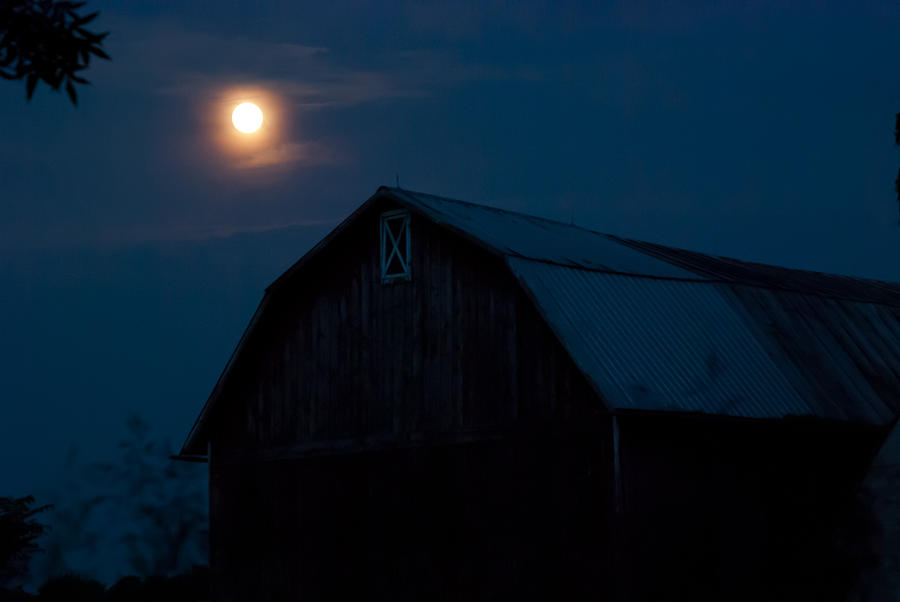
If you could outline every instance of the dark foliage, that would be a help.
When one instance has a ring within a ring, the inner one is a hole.
[[[900,113],[896,114],[895,129],[895,144],[900,147]],[[895,181],[895,189],[897,193],[897,199],[900,203],[900,170],[898,170],[897,178]]]
[[[19,592],[16,597],[0,598],[0,602],[24,600],[32,600],[40,602],[198,602],[209,599],[209,572],[206,566],[196,565],[187,572],[167,578],[156,576],[149,577],[143,580],[136,576],[124,577],[107,589],[99,581],[76,575],[70,574],[50,579],[40,588],[38,597],[34,597]]]
[[[44,602],[101,602],[105,596],[105,586],[96,580],[72,574],[52,578],[39,589],[39,601]]]
[[[38,81],[43,81],[57,92],[63,85],[73,105],[78,103],[75,84],[89,84],[79,73],[88,67],[92,56],[109,59],[102,47],[102,42],[108,33],[94,33],[85,28],[99,13],[80,14],[86,2],[73,2],[62,0],[0,0],[0,77],[11,80],[25,80],[27,98],[31,99]]]
[[[40,549],[35,540],[43,534],[46,527],[33,519],[36,515],[48,509],[51,506],[32,507],[35,499],[31,496],[20,498],[0,498],[0,588],[8,587],[13,580],[23,575],[26,571],[32,554]]]
[[[208,566],[196,565],[187,572],[173,576],[167,579],[157,576],[152,577],[142,580],[135,576],[124,577],[110,587],[106,594],[105,602],[155,602],[162,599],[168,602],[195,602],[209,599],[210,586]]]
[[[134,528],[119,539],[125,547],[132,570],[143,575],[171,575],[191,565],[193,550],[200,549],[204,559],[207,555],[205,548],[208,540],[206,500],[203,495],[205,488],[196,467],[170,460],[172,452],[170,446],[149,439],[147,425],[137,414],[129,416],[127,427],[132,436],[118,445],[123,454],[119,464],[100,464],[93,467],[98,478],[96,482],[101,488],[103,482],[114,484],[100,503],[100,507],[132,508],[129,519]]]
[[[900,147],[900,113],[897,113],[895,120],[895,143]]]
[[[25,592],[20,589],[16,590],[10,590],[0,589],[0,602],[33,602],[37,600],[36,596],[34,596]]]
[[[144,592],[144,586],[140,578],[132,575],[122,578],[109,588],[105,599],[110,602],[141,602],[145,599]]]
[[[140,576],[159,575],[166,577],[185,571],[208,558],[208,522],[205,478],[202,466],[170,460],[172,452],[170,444],[151,439],[148,425],[138,415],[132,415],[127,422],[128,437],[119,444],[121,455],[118,461],[85,465],[78,464],[73,453],[67,461],[67,472],[75,478],[62,488],[66,495],[55,504],[53,516],[54,532],[45,545],[47,552],[43,563],[35,569],[40,578],[70,572],[77,567],[77,572],[99,576],[99,566],[91,567],[77,561],[78,556],[94,559],[121,558],[123,570]]]
[[[210,597],[210,582],[209,567],[202,565],[194,565],[190,571],[172,577],[167,580],[167,600],[170,602],[192,602],[198,600],[208,600]]]

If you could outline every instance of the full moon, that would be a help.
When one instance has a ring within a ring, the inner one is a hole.
[[[249,102],[245,102],[238,105],[234,110],[232,114],[232,122],[236,129],[243,133],[253,133],[259,129],[263,120],[263,114],[260,108],[254,104]]]

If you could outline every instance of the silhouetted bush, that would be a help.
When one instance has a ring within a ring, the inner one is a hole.
[[[120,579],[107,590],[105,600],[108,602],[145,602],[146,598],[143,595],[143,585],[141,579],[136,576],[128,576]]]
[[[189,571],[167,578],[160,576],[153,576],[142,579],[136,576],[123,577],[107,589],[99,581],[76,575],[70,574],[50,579],[41,588],[37,597],[21,592],[0,592],[0,602],[201,602],[209,599],[210,586],[208,566],[195,565]]]
[[[120,458],[111,462],[81,464],[72,451],[66,463],[69,480],[61,484],[52,515],[53,531],[43,544],[47,552],[31,569],[38,583],[54,575],[74,572],[102,579],[110,583],[122,575],[131,573],[141,577],[156,575],[167,577],[190,571],[193,565],[206,562],[208,557],[208,507],[205,466],[170,460],[173,449],[169,443],[151,438],[148,425],[138,416],[132,414],[127,423],[127,437],[119,444]]]
[[[70,574],[53,578],[47,581],[39,590],[39,602],[103,602],[105,595],[105,586],[98,581],[84,577]]]
[[[27,570],[32,554],[41,549],[35,542],[45,531],[46,527],[34,520],[34,516],[46,510],[51,506],[32,507],[35,500],[31,495],[23,498],[0,497],[0,589],[14,590]]]
[[[21,590],[10,590],[0,589],[0,602],[34,602],[38,599],[36,597]]]
[[[159,576],[153,576],[142,580],[135,576],[124,577],[106,591],[105,602],[156,602],[160,600],[167,602],[198,602],[209,599],[210,584],[208,567],[196,565],[189,571],[166,579]]]
[[[202,600],[208,600],[210,596],[210,581],[209,570],[207,566],[199,565],[195,565],[187,572],[171,577],[167,582],[168,602],[194,602]]]
[[[897,113],[896,117],[895,126],[895,142],[897,146],[900,146],[900,113]],[[897,193],[897,199],[900,203],[900,171],[898,171],[897,177],[895,181],[895,189]]]

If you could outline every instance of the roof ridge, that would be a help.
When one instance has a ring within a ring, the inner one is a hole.
[[[513,210],[412,190],[387,186],[380,187],[394,193],[402,193],[431,198],[444,202],[449,202],[472,207],[489,210],[576,229],[600,236],[647,254],[646,250],[635,247],[642,246],[649,246],[655,249],[664,249],[701,256],[724,262],[731,262],[752,267],[768,269],[776,269],[831,278],[842,278],[858,282],[872,283],[892,287],[900,287],[900,282],[802,268],[790,267],[776,264],[753,261],[694,250],[676,246],[646,241],[599,231],[594,229],[549,218]]]
[[[444,202],[448,202],[485,209],[518,216],[530,219],[538,220],[554,224],[577,229],[608,238],[620,238],[614,235],[589,228],[572,223],[568,223],[553,219],[513,210],[443,196],[408,189],[385,186],[380,187],[393,193],[403,193],[433,198]]]
[[[718,255],[690,249],[635,239],[609,234],[608,236],[625,244],[644,245],[656,248],[669,250],[701,256],[725,262],[732,262],[757,268],[782,270],[831,278],[838,278],[861,282],[882,284],[892,287],[900,287],[900,282],[833,272],[792,267],[770,263],[748,260],[722,255]]]

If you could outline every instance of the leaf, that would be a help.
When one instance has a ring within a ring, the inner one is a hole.
[[[77,28],[75,31],[82,36],[82,40],[77,40],[81,42],[86,42],[90,45],[100,45],[104,39],[109,36],[109,32],[105,32],[101,34],[94,33],[82,28]]]
[[[49,82],[47,77],[44,78],[54,90],[58,90],[63,81],[64,75],[64,70],[60,69],[55,72],[49,78]]]
[[[91,47],[88,51],[99,57],[108,60],[112,60],[101,48],[97,47]]]
[[[76,27],[80,27],[89,23],[95,19],[99,14],[99,12],[94,12],[74,20],[73,25]]]
[[[77,107],[77,96],[76,91],[71,78],[69,78],[66,83],[66,91],[73,105]]]
[[[26,84],[26,89],[27,99],[29,100],[32,98],[38,79],[37,73],[29,73],[27,77]]]

